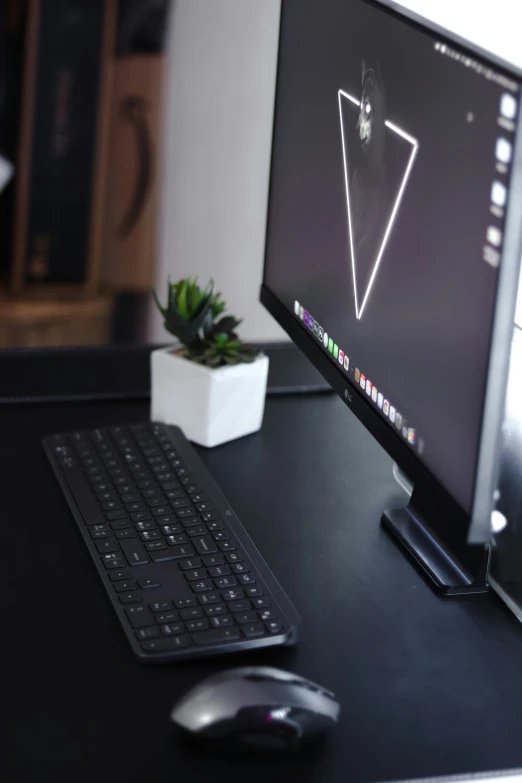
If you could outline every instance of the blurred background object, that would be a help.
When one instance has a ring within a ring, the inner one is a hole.
[[[145,340],[146,304],[155,273],[159,150],[161,133],[164,59],[163,48],[168,22],[169,0],[9,0],[2,8],[0,24],[0,246],[2,253],[0,300],[0,346],[96,344]]]
[[[65,302],[91,301],[95,310],[98,295],[110,297],[105,338],[112,343],[161,343],[166,338],[149,289],[162,286],[169,274],[175,279],[197,273],[219,280],[232,309],[243,314],[242,334],[246,340],[276,341],[288,338],[257,300],[263,261],[278,40],[280,0],[4,0],[0,5],[0,284],[2,309],[13,299],[29,303],[24,310],[30,323],[30,300],[46,300],[49,314],[55,301],[57,318]],[[472,0],[443,0],[428,7],[424,0],[401,0],[404,4],[505,58],[522,65],[512,0],[477,6]]]

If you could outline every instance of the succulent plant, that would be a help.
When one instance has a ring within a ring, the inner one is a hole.
[[[226,303],[222,298],[220,293],[214,293],[214,285],[212,279],[203,289],[199,286],[197,276],[180,280],[176,283],[168,282],[166,307],[162,306],[155,290],[153,293],[156,304],[163,317],[165,328],[180,341],[183,347],[182,355],[186,358],[213,368],[254,361],[258,353],[241,341],[235,331],[240,322],[236,317],[224,314],[226,310]]]

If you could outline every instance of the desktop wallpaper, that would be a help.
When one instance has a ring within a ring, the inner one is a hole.
[[[520,87],[513,77],[364,0],[283,0],[264,283],[310,334],[382,416],[466,510],[470,510],[481,423],[493,316]]]

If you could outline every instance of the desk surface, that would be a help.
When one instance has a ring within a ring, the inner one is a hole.
[[[4,596],[2,618],[2,643],[9,659],[4,670],[3,712],[7,717],[9,783],[48,780],[58,783],[208,780],[223,780],[233,772],[235,781],[374,781],[522,766],[522,627],[493,595],[446,600],[438,598],[379,525],[380,511],[405,500],[392,478],[390,459],[334,395],[269,398],[261,433],[201,454],[303,618],[299,646],[171,666],[143,667],[132,657],[40,447],[40,438],[49,432],[131,422],[148,418],[146,402],[101,402],[0,407]],[[186,689],[210,673],[247,662],[290,669],[336,691],[342,706],[340,722],[319,750],[291,759],[226,758],[195,751],[171,731],[168,718],[171,705]]]

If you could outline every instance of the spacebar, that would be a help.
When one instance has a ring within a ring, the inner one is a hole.
[[[104,523],[105,519],[93,495],[89,485],[84,476],[80,470],[71,469],[69,470],[63,470],[61,474],[65,479],[73,496],[74,501],[78,507],[87,526],[97,524]]]
[[[140,542],[131,540],[121,540],[120,544],[126,558],[130,565],[141,565],[150,561],[147,554],[143,548]]]
[[[226,641],[234,641],[239,639],[240,637],[239,629],[231,628],[223,628],[214,630],[202,631],[191,635],[195,644],[209,644]]]

